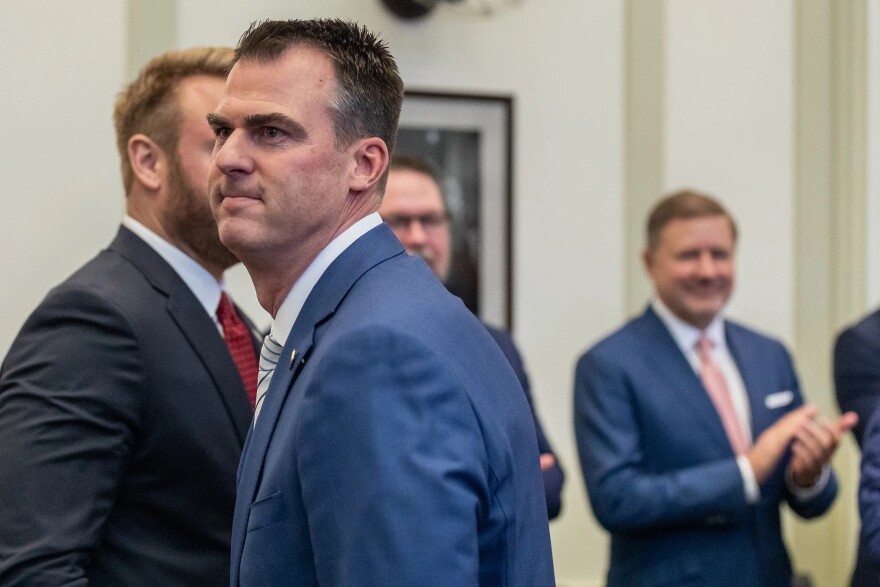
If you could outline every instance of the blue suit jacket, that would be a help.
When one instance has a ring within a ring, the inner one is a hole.
[[[575,424],[579,451],[593,512],[612,537],[608,587],[694,584],[703,587],[737,585],[776,587],[789,584],[792,570],[780,533],[779,504],[784,500],[803,518],[822,514],[837,495],[834,477],[818,495],[802,503],[789,493],[784,482],[785,459],[761,488],[760,502],[751,505],[746,502],[741,475],[719,417],[703,385],[659,318],[650,309],[589,350],[578,362],[575,393]],[[728,344],[748,392],[753,434],[756,438],[785,413],[803,403],[789,355],[781,344],[728,321],[725,326]],[[790,403],[774,408],[764,404],[768,394],[790,390]]]
[[[533,402],[529,381],[522,358],[509,332],[484,323],[488,331],[499,346],[513,369],[522,387],[531,410],[537,435],[538,446],[540,454],[555,454],[543,430]],[[542,471],[548,515],[548,519],[552,520],[560,514],[561,508],[561,492],[564,481],[564,473],[557,457],[556,463],[551,467]]]
[[[554,583],[550,545],[534,427],[527,404],[508,362],[479,321],[438,282],[421,259],[409,257],[388,227],[381,224],[359,239],[332,263],[312,291],[290,333],[256,425],[249,437],[242,459],[232,535],[232,585],[310,586],[475,585],[546,586]]]

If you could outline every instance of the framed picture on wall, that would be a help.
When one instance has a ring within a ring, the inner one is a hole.
[[[452,261],[447,286],[450,291],[461,298],[472,311],[489,324],[512,328],[512,143],[513,98],[509,96],[457,94],[414,90],[406,90],[395,153],[418,156],[428,161],[436,170],[450,215],[450,227],[452,242]]]

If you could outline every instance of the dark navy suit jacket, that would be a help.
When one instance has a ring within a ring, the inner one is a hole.
[[[179,276],[150,246],[123,226],[110,246],[49,294],[24,324],[0,370],[0,583],[4,585],[219,585],[227,583],[236,469],[253,413],[241,379],[213,320]]]
[[[859,422],[853,430],[856,440],[861,448],[864,431],[868,424],[880,394],[880,311],[876,311],[855,325],[848,328],[841,332],[836,341],[834,351],[834,376],[837,399],[841,412],[854,411],[859,415]]]
[[[579,454],[593,512],[612,537],[608,587],[674,585],[779,587],[790,585],[791,566],[780,532],[779,506],[784,501],[802,517],[816,517],[828,509],[837,492],[834,476],[820,493],[807,501],[797,500],[788,490],[783,478],[787,457],[760,489],[761,499],[754,504],[747,503],[740,471],[719,417],[703,385],[659,317],[650,309],[593,347],[579,361],[576,374],[575,422]],[[780,343],[731,322],[725,322],[727,342],[748,392],[752,431],[755,438],[787,412],[803,404],[789,355]]]
[[[289,335],[257,421],[245,447],[241,464],[232,540],[232,585],[290,586],[467,585],[541,587],[555,584],[534,424],[512,369],[481,323],[439,283],[421,259],[409,257],[384,223],[358,239],[330,265],[307,299]]]
[[[536,431],[539,450],[540,454],[555,454],[544,432],[537,414],[532,397],[529,381],[522,358],[509,332],[505,330],[483,323],[499,346],[513,368],[522,387],[531,410]],[[564,473],[558,458],[554,466],[542,471],[549,520],[557,517],[561,510],[561,492],[564,481]]]
[[[855,411],[860,419],[853,432],[859,447],[863,449],[865,431],[870,421],[880,394],[880,311],[875,311],[858,323],[845,329],[837,338],[834,349],[834,377],[837,401],[841,412]],[[880,529],[880,519],[868,521],[861,534],[858,555],[851,583],[852,587],[880,586],[880,573],[870,559],[868,548],[869,536]],[[874,499],[869,486],[877,482],[876,459],[876,451],[880,450],[880,429],[869,441],[871,445],[867,461],[863,465],[866,500]],[[868,505],[866,511],[874,511]],[[873,530],[871,524],[877,525]]]
[[[859,490],[859,508],[861,520],[861,529],[857,561],[851,584],[854,587],[880,586],[880,411],[874,411],[865,430],[862,447],[861,476]]]

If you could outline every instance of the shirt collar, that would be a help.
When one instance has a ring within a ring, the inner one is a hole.
[[[282,346],[286,343],[287,338],[311,291],[332,262],[359,238],[375,227],[381,224],[382,220],[378,212],[374,212],[356,222],[330,242],[315,258],[305,271],[295,283],[279,308],[271,329],[271,337]]]
[[[666,327],[681,350],[687,354],[692,353],[700,336],[705,333],[712,343],[714,349],[726,348],[726,340],[723,313],[719,312],[705,330],[701,330],[682,320],[671,311],[658,297],[651,301],[651,307]]]
[[[220,298],[223,284],[219,282],[201,265],[182,251],[130,216],[126,214],[122,220],[122,225],[129,229],[144,241],[164,259],[180,277],[193,293],[199,302],[205,309],[209,316],[216,318],[216,311]]]

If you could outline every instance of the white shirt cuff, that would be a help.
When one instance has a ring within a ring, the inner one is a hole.
[[[744,455],[740,455],[735,459],[739,468],[743,482],[744,491],[747,503],[752,504],[757,503],[760,499],[760,488],[758,484],[753,471],[749,463],[748,458]]]
[[[822,492],[829,481],[831,473],[831,467],[827,464],[823,466],[819,477],[812,486],[804,488],[797,486],[792,479],[790,472],[787,472],[785,476],[786,486],[798,501],[804,501],[808,500]]]

